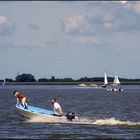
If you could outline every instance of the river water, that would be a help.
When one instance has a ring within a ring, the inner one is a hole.
[[[104,89],[93,88],[83,87],[64,85],[27,85],[5,85],[0,87],[0,139],[4,138],[27,139],[140,139],[140,86],[131,85],[127,86],[123,86],[124,90],[123,92],[108,92]],[[29,120],[22,118],[18,113],[15,107],[16,99],[11,93],[14,90],[18,90],[26,95],[28,100],[28,104],[39,107],[44,108],[51,110],[53,108],[50,102],[51,98],[56,98],[62,107],[65,112],[72,111],[76,113],[79,118],[79,122],[75,123],[53,122],[49,122],[43,118],[33,118]]]

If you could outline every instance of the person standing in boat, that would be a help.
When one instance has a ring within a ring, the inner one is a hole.
[[[52,99],[51,102],[53,104],[54,108],[54,114],[52,115],[61,116],[62,116],[63,112],[61,107],[59,103],[56,102],[56,99]]]
[[[17,104],[19,105],[21,101],[21,105],[25,108],[23,109],[28,109],[28,105],[26,100],[28,99],[24,96],[24,95],[17,91],[13,91],[12,94],[15,95],[16,99],[17,97]]]

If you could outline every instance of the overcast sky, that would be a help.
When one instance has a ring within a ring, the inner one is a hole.
[[[86,76],[88,77],[103,76],[104,71],[106,71],[108,76],[113,76],[116,72],[119,77],[130,78],[140,78],[140,2],[113,1],[111,2],[104,1],[100,2],[92,1],[79,1],[75,2],[65,1],[66,2],[58,1],[10,1],[6,2],[2,1],[0,4],[0,79],[7,78],[15,78],[17,74],[28,73],[35,75],[35,79],[54,76],[57,78],[71,77],[75,79]]]

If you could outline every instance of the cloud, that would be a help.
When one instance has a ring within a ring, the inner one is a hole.
[[[0,16],[0,36],[8,36],[13,35],[13,34],[17,28],[16,28],[14,24],[10,23],[8,17],[2,16]]]
[[[58,41],[56,40],[57,41],[52,41],[41,43],[31,43],[33,42],[24,43],[20,44],[20,43],[7,42],[7,41],[0,42],[0,50],[15,49],[39,49],[37,48],[42,49],[50,48],[58,46]]]
[[[34,23],[30,23],[28,26],[29,29],[35,30],[39,30],[40,28],[40,26]]]
[[[93,44],[100,45],[102,44],[102,42],[96,38],[92,36],[81,36],[74,38],[72,41],[72,43],[80,45],[88,45],[92,44],[93,46]]]
[[[134,4],[132,8],[133,8],[133,9],[136,13],[140,14],[140,2],[138,2]]]
[[[106,22],[105,24],[104,22],[104,27],[107,29],[109,29],[113,27],[113,24],[110,22]]]
[[[4,16],[0,16],[0,25],[2,25],[8,22],[8,18]]]
[[[93,2],[89,1],[91,2],[86,3],[86,12],[79,14],[81,13],[76,13],[73,15],[64,20],[63,29],[65,31],[65,35],[69,35],[67,37],[68,42],[69,42],[76,45],[93,46],[93,45],[98,46],[98,45],[107,46],[111,45],[110,42],[111,42],[110,37],[115,34],[118,33],[130,34],[131,33],[140,32],[140,27],[139,25],[140,21],[140,17],[138,13],[140,12],[140,2],[115,1],[109,2],[110,1],[98,2]]]
[[[86,20],[85,15],[81,15],[77,14],[75,15],[70,17],[64,21],[64,29],[65,31],[70,33],[73,32],[74,32],[82,27],[86,22]]]
[[[112,33],[112,31],[116,30],[118,26],[118,25],[114,19],[113,15],[110,14],[110,16],[108,13],[102,16],[98,16],[100,17],[94,15],[94,14],[92,15],[87,13],[85,16],[81,15],[76,16],[74,15],[73,17],[69,18],[65,21],[65,25],[64,27],[65,33],[70,34],[68,35],[87,36],[93,36],[103,33]]]
[[[46,48],[47,46],[48,45],[41,43],[43,44],[35,44],[31,43],[25,44],[16,44],[9,42],[3,42],[1,43],[0,44],[0,49],[4,50],[9,49],[7,50],[12,49],[28,49],[41,48]]]
[[[64,30],[69,34],[74,35],[76,34],[80,36],[83,35],[89,35],[106,34],[110,34],[121,31],[124,32],[137,31],[135,30],[140,31],[140,25],[139,27],[140,20],[140,16],[137,14],[140,13],[140,2],[134,2],[120,1],[116,1],[108,2],[110,1],[106,1],[102,2],[90,2],[86,5],[87,7],[87,12],[85,12],[83,16],[83,14],[76,14],[72,16],[67,18],[64,22]]]

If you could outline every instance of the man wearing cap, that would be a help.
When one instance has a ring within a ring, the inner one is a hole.
[[[17,103],[18,105],[21,101],[21,105],[25,108],[23,109],[28,109],[28,106],[26,101],[26,97],[24,95],[17,91],[13,91],[12,94],[15,95],[16,99],[17,97]]]

